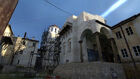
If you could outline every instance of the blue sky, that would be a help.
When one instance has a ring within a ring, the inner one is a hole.
[[[69,16],[72,16],[69,14],[67,14],[59,10],[47,3],[43,0],[19,0],[19,2],[12,17],[10,21],[13,31],[16,36],[19,35],[23,37],[25,31],[26,33],[27,31],[27,36],[30,38],[35,37],[35,39],[39,40],[41,39],[41,35],[45,28],[46,28],[50,25],[55,24],[59,26],[60,27],[62,27],[64,23]],[[110,9],[113,5],[119,1],[120,0],[48,0],[48,1],[65,10],[73,14],[78,16],[81,12],[85,11],[93,14],[102,15]],[[111,13],[106,16],[105,19],[107,20],[107,24],[111,26],[114,25],[123,20],[138,13],[140,13],[140,4],[139,6],[140,0],[127,0],[121,5],[120,5],[116,8],[113,9]]]

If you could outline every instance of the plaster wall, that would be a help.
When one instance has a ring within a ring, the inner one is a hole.
[[[134,61],[140,61],[140,57],[135,55],[135,53],[133,49],[133,46],[139,46],[140,44],[140,40],[139,42],[140,38],[139,35],[139,31],[136,31],[140,28],[137,26],[139,23],[137,25],[137,20],[133,20],[135,21],[132,21],[121,26],[122,28],[127,41],[130,48],[130,50],[134,59],[136,60]],[[119,54],[121,58],[121,61],[124,62],[132,61],[131,56],[130,58],[130,53],[128,49],[127,45],[123,36],[123,34],[120,27],[118,27],[113,30],[111,31],[113,31],[113,35],[114,39],[115,39]],[[128,56],[129,57],[123,57],[121,52],[122,51],[120,50],[125,48],[127,50]],[[133,32],[133,34],[132,35],[128,35],[126,31],[126,27],[127,29],[128,27],[132,27],[131,28]],[[117,32],[120,31],[122,36],[122,38],[121,39],[117,39],[116,35],[116,31]]]

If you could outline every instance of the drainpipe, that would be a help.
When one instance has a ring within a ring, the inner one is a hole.
[[[128,50],[132,60],[135,70],[137,69],[136,64],[131,51],[130,48],[130,47],[127,40],[123,30],[122,27],[123,26],[120,26],[123,36],[125,40],[125,42],[127,46]]]

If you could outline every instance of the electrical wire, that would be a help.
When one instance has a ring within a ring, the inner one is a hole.
[[[52,3],[47,0],[44,0],[44,1],[53,6],[59,10],[67,14],[72,15],[73,15],[73,14],[59,7]]]

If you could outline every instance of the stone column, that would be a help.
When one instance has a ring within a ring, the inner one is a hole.
[[[100,62],[101,61],[103,61],[102,52],[101,46],[99,38],[99,33],[97,32],[95,33],[96,39],[97,47],[99,55]]]
[[[114,62],[117,63],[118,61],[118,56],[117,58],[118,53],[116,49],[117,49],[114,43],[114,38],[111,38],[110,41],[111,41],[111,45],[113,52],[114,58]]]
[[[83,61],[83,56],[82,45],[83,41],[81,40],[79,41],[80,47],[80,59],[82,63]]]

